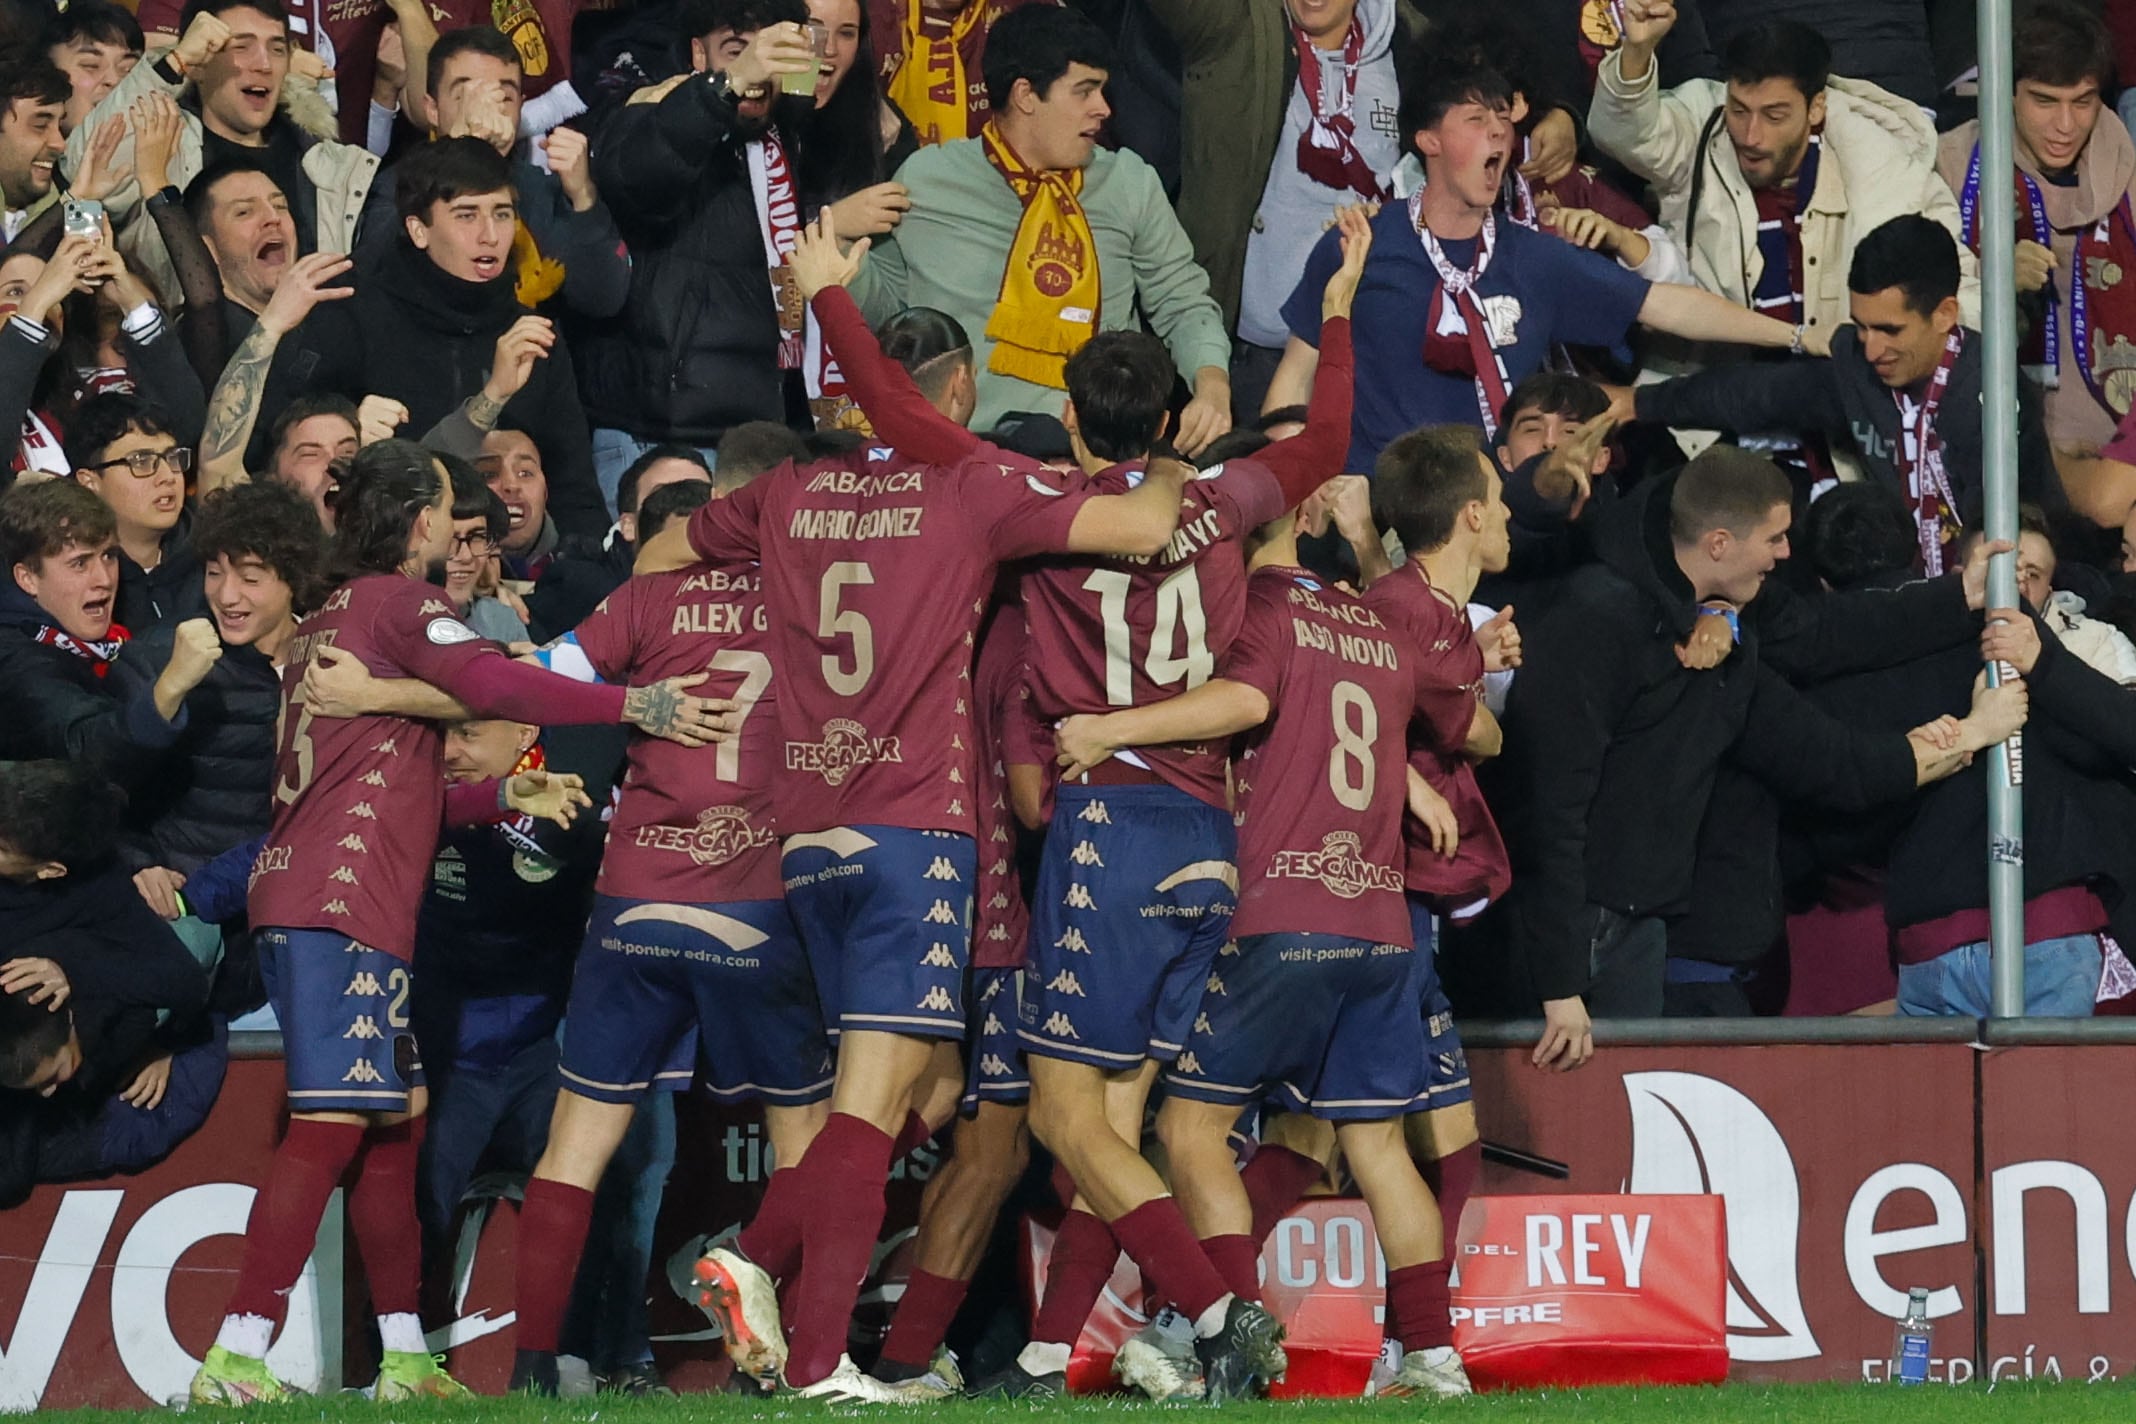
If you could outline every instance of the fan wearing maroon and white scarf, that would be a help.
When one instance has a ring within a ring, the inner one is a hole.
[[[131,635],[113,621],[119,580],[116,534],[92,537],[17,563],[11,571],[15,588],[34,608],[38,626],[28,632],[34,643],[57,648],[90,663],[97,678],[104,677]],[[25,615],[31,611],[16,600],[8,600]]]
[[[1533,372],[1555,343],[1614,344],[1638,324],[1684,338],[1782,350],[1809,349],[1803,332],[1688,285],[1638,282],[1613,262],[1496,218],[1493,209],[1512,158],[1511,96],[1505,78],[1457,52],[1420,66],[1403,99],[1404,128],[1424,167],[1425,184],[1406,205],[1386,208],[1373,221],[1379,238],[1367,263],[1363,289],[1377,298],[1359,305],[1357,399],[1348,469],[1369,470],[1388,441],[1416,424],[1463,420],[1491,432],[1513,383]],[[1332,242],[1323,236],[1285,310],[1291,338],[1264,400],[1264,411],[1303,402],[1318,361],[1317,324],[1304,309],[1307,295],[1336,260]],[[1471,385],[1473,405],[1458,415],[1448,405],[1447,377]]]

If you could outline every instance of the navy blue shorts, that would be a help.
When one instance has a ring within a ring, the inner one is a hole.
[[[634,1104],[650,1090],[683,1091],[700,1072],[706,1091],[722,1102],[760,1101],[777,1106],[805,1105],[828,1097],[832,1078],[830,1051],[807,962],[784,901],[688,905],[598,895],[566,1009],[560,1067],[564,1087],[595,1102]]]
[[[1236,830],[1230,814],[1167,785],[1062,785],[1058,789],[1033,901],[1029,952],[1022,997],[1020,1035],[1027,1053],[1089,1064],[1109,1071],[1131,1069],[1150,1059],[1169,1062],[1182,1050],[1236,904]]]
[[[268,928],[259,931],[256,942],[263,982],[280,1025],[285,1059],[286,1093],[292,1112],[406,1112],[411,1091],[426,1083],[408,1013],[413,977],[407,961],[330,931]]]
[[[974,1112],[981,1101],[1021,1106],[1030,1100],[1030,1083],[1018,1034],[1020,993],[1023,971],[1019,968],[972,969],[967,1000],[970,1020],[966,1037],[967,1083],[960,1107],[965,1114]]]
[[[973,838],[957,833],[860,824],[787,838],[781,863],[788,904],[801,932],[828,1031],[865,1030],[956,1040],[964,1038],[963,982],[969,951],[978,852]]]
[[[1423,1023],[1418,1014],[1418,954],[1408,947],[1318,934],[1270,934],[1243,938],[1220,955],[1184,1051],[1164,1076],[1166,1091],[1176,1096],[1241,1108],[1271,1096],[1287,1109],[1332,1121],[1371,1121],[1406,1116],[1424,1087]]]
[[[1472,1101],[1473,1095],[1465,1051],[1453,1020],[1453,1014],[1436,969],[1437,922],[1424,904],[1412,897],[1409,902],[1412,925],[1422,967],[1420,995],[1425,1036],[1424,1045],[1426,1084],[1411,1110],[1420,1112],[1452,1107]]]

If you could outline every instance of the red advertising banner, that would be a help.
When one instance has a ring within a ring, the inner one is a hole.
[[[0,1412],[52,1407],[137,1407],[181,1398],[214,1336],[235,1274],[256,1183],[262,1179],[279,1131],[284,1083],[279,1060],[232,1061],[217,1106],[202,1130],[151,1171],[141,1176],[38,1189],[24,1205],[0,1214]],[[342,1320],[341,1216],[337,1199],[290,1305],[288,1321],[268,1359],[280,1374],[307,1387],[340,1381]]]
[[[2098,1382],[2136,1370],[2136,1340],[2126,1324],[2136,1303],[2136,1105],[2124,1089],[2136,1072],[2136,1045],[2099,1045],[2076,1049],[2035,1047],[1991,1049],[1981,1059],[1982,1168],[1974,1232],[1986,1248],[1983,1375],[1996,1379],[2039,1377]]]
[[[1725,1204],[1729,1258],[1726,1324],[1732,1378],[1789,1381],[1859,1378],[1880,1373],[1910,1286],[1932,1285],[1931,1314],[1938,1323],[1931,1378],[1959,1381],[1973,1377],[1974,1048],[1956,1043],[1603,1048],[1587,1067],[1569,1076],[1537,1072],[1526,1048],[1470,1051],[1478,1120],[1488,1138],[1570,1167],[1564,1183],[1489,1166],[1481,1186],[1484,1193],[1715,1193]],[[2089,1050],[2028,1050],[2079,1055]]]
[[[1537,1073],[1522,1048],[1471,1050],[1479,1119],[1489,1139],[1568,1165],[1564,1182],[1489,1166],[1486,1194],[1718,1195],[1726,1212],[1728,1260],[1724,1321],[1732,1378],[1759,1380],[1878,1379],[1909,1287],[1928,1287],[1936,1330],[1931,1379],[1961,1381],[1984,1375],[2105,1379],[2136,1368],[2136,1342],[2116,1327],[2136,1300],[2136,1110],[2117,1089],[2136,1071],[2136,1046],[1978,1048],[1944,1043],[1607,1048],[1575,1075]],[[45,1188],[0,1218],[0,1409],[161,1404],[182,1390],[212,1335],[237,1262],[240,1233],[280,1129],[280,1067],[273,1060],[237,1060],[209,1123],[165,1163],[136,1177]],[[693,1236],[744,1220],[771,1169],[760,1128],[746,1118],[687,1102],[655,1251],[652,1333],[680,1388],[708,1387],[724,1370],[704,1318],[666,1287],[663,1266]],[[1268,1292],[1293,1314],[1293,1337],[1376,1338],[1380,1269],[1362,1206],[1328,1201],[1283,1224],[1263,1258]],[[480,1388],[502,1388],[511,1340],[511,1213],[497,1210],[481,1225],[437,1340]],[[329,1220],[272,1361],[298,1383],[340,1382],[345,1340],[369,1334],[343,1273],[338,1210]],[[888,1231],[864,1298],[862,1348],[895,1301],[920,1188],[939,1159],[926,1147],[899,1166]],[[1313,1387],[1348,1393],[1349,1362]]]
[[[1264,1304],[1286,1324],[1290,1368],[1273,1397],[1353,1397],[1363,1393],[1381,1346],[1386,1269],[1366,1206],[1356,1199],[1331,1198],[1308,1201],[1277,1224],[1263,1250],[1260,1269]],[[1146,1298],[1138,1269],[1122,1256],[1077,1344],[1068,1367],[1069,1387],[1078,1394],[1116,1389],[1110,1369],[1120,1348],[1151,1320],[1152,1305]],[[1023,1274],[1030,1314],[1043,1294],[1053,1237],[1050,1228],[1025,1222]]]
[[[1454,1299],[1455,1342],[1473,1384],[1485,1390],[1558,1386],[1718,1383],[1729,1375],[1725,1314],[1727,1251],[1722,1203],[1718,1196],[1611,1196],[1478,1196],[1465,1214],[1458,1243],[1459,1282]]]

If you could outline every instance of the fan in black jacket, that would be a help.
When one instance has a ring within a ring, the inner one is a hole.
[[[1744,621],[1738,645],[1718,668],[1693,672],[1677,655],[1707,599],[1748,605],[1785,549],[1791,487],[1770,461],[1722,445],[1612,507],[1594,535],[1603,562],[1576,571],[1558,603],[1526,636],[1522,671],[1514,681],[1506,717],[1506,753],[1488,790],[1513,855],[1514,883],[1507,905],[1514,975],[1525,1003],[1543,1005],[1547,1028],[1536,1061],[1574,1068],[1592,1052],[1588,1008],[1612,1016],[1649,1016],[1661,1011],[1665,920],[1689,904],[1699,826],[1724,757],[1807,800],[1860,808],[1899,798],[1919,783],[1956,771],[1962,755],[2007,735],[2015,692],[1967,720],[1950,750],[1927,735],[1856,733],[1821,715],[1761,660],[1755,621]]]
[[[124,690],[109,674],[127,635],[112,619],[119,579],[114,518],[107,505],[72,481],[52,480],[18,484],[0,498],[0,565],[10,575],[0,583],[0,758],[78,760],[122,781],[130,781],[183,727],[182,699],[208,670],[199,657],[172,663],[153,686]]]
[[[686,3],[675,12],[679,39],[689,47],[694,70],[614,112],[594,143],[594,178],[634,256],[630,293],[620,316],[600,325],[584,344],[586,405],[594,426],[624,431],[639,442],[675,441],[709,449],[730,426],[753,420],[785,420],[805,396],[779,364],[780,329],[750,166],[750,146],[776,122],[784,134],[799,131],[813,103],[805,98],[740,97],[727,79],[756,85],[780,23],[806,23],[803,0],[767,0],[750,6]],[[730,22],[721,11],[762,26],[734,36],[750,46],[732,59],[707,43],[709,33]]]
[[[489,824],[448,829],[441,838],[418,924],[411,1011],[429,1082],[431,1127],[422,1147],[417,1204],[428,1258],[438,1261],[461,1199],[483,1159],[495,1157],[499,1170],[529,1172],[541,1156],[556,1095],[557,1031],[591,903],[606,831],[603,817],[588,812],[567,828],[511,814]],[[605,808],[624,755],[624,738],[609,728],[540,728],[501,720],[449,724],[445,741],[445,767],[454,778],[478,780],[512,775],[536,766],[582,776],[588,795]]]
[[[296,632],[297,620],[317,603],[326,544],[308,499],[287,486],[265,481],[216,491],[202,501],[193,534],[197,553],[205,568],[205,596],[221,650],[205,678],[184,698],[184,726],[151,775],[131,784],[128,829],[120,855],[130,868],[161,867],[182,877],[230,848],[265,833],[271,819],[276,727],[281,708],[280,663]],[[166,627],[127,644],[112,675],[124,696],[150,690],[172,661],[177,631]]]
[[[353,298],[321,304],[276,346],[254,438],[255,451],[279,410],[300,392],[330,390],[357,400],[378,395],[399,402],[409,413],[403,433],[414,438],[457,409],[485,404],[499,339],[526,318],[542,333],[515,393],[475,421],[484,430],[502,423],[526,432],[539,445],[550,484],[550,511],[565,533],[598,534],[608,523],[606,502],[594,477],[589,433],[570,350],[551,326],[521,306],[515,294],[511,254],[516,223],[510,162],[479,139],[443,139],[415,148],[397,167],[402,230],[386,248],[357,268]]]
[[[1752,433],[1791,430],[1819,432],[1837,443],[1851,442],[1868,476],[1910,503],[1916,432],[1907,421],[1928,394],[1949,336],[1961,341],[1932,420],[1957,522],[1946,534],[1955,543],[1958,525],[1977,528],[1983,507],[1981,394],[1982,336],[1959,325],[1959,258],[1951,234],[1924,216],[1892,218],[1864,237],[1854,252],[1848,278],[1854,323],[1833,333],[1829,358],[1726,366],[1636,389],[1636,418],[1676,427]],[[2019,498],[2037,505],[2060,523],[2069,507],[2046,436],[2039,391],[2030,381],[2020,380],[2018,392]],[[1620,414],[1632,393],[1616,392]]]
[[[199,1125],[220,1083],[222,1055],[215,1039],[188,1051],[184,1068],[173,1068],[171,1050],[207,1000],[207,975],[109,862],[124,797],[110,784],[80,765],[49,761],[0,764],[0,937],[10,957],[0,964],[0,1089],[0,1137],[0,1207],[15,1204],[33,1183],[144,1165]]]

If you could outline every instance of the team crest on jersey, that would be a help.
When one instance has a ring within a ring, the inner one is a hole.
[[[821,775],[828,787],[838,788],[858,767],[875,763],[903,763],[898,736],[872,738],[863,725],[848,718],[835,718],[824,724],[822,741],[816,742],[787,742],[786,747],[786,769]]]
[[[1329,892],[1343,899],[1355,899],[1370,890],[1403,892],[1404,880],[1401,872],[1391,867],[1376,865],[1362,858],[1360,837],[1351,831],[1327,833],[1319,849],[1310,851],[1284,851],[1275,856],[1268,872],[1271,878],[1293,878],[1319,881]]]
[[[529,884],[544,883],[554,878],[561,871],[561,863],[545,855],[532,855],[522,850],[515,850],[512,859],[512,866],[516,877]]]
[[[479,641],[480,635],[465,623],[454,617],[434,617],[425,627],[426,640],[438,646],[449,646]]]

